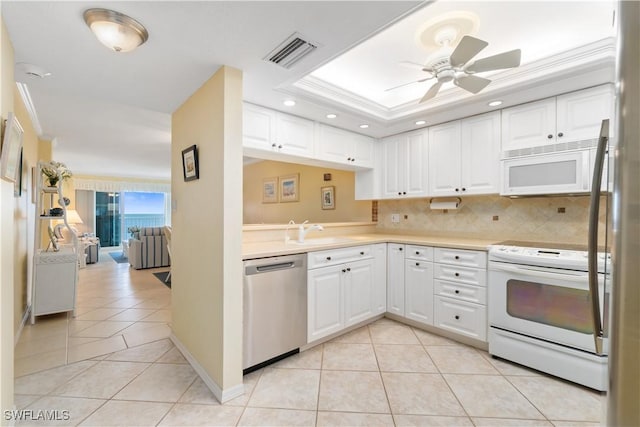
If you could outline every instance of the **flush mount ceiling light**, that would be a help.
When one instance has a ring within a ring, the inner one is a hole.
[[[415,125],[422,125],[426,124],[426,121],[424,120],[419,120],[415,122]]]
[[[101,43],[110,49],[117,52],[128,52],[133,50],[147,41],[148,37],[148,33],[142,24],[130,17],[121,13],[106,9],[95,8],[86,10],[83,15],[86,23]]]
[[[369,128],[369,125],[367,124],[362,124],[358,126],[362,129],[366,129]]]
[[[326,115],[326,118],[330,119],[334,119],[338,116],[337,115],[333,113],[330,113]]]
[[[286,106],[291,107],[296,105],[296,102],[293,100],[286,100],[282,103]]]
[[[493,107],[501,105],[504,102],[500,100],[496,100],[488,103],[488,107],[489,106]]]

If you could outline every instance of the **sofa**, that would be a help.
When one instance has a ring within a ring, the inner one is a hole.
[[[170,257],[167,248],[167,240],[162,227],[142,227],[129,241],[128,257],[130,266],[136,269],[140,269],[160,267],[165,267],[170,265]]]

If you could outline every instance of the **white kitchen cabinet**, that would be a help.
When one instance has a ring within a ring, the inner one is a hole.
[[[609,85],[603,85],[509,108],[502,109],[502,152],[526,149],[559,143],[565,143],[598,138],[600,126],[603,119],[612,118],[613,110],[613,87]]]
[[[344,328],[342,275],[342,266],[331,266],[308,271],[307,281],[308,285],[308,343],[338,331]]]
[[[487,335],[487,311],[486,307],[487,295],[486,252],[445,248],[434,248],[434,268],[433,272],[434,284],[434,326],[444,329],[482,341],[486,341]]]
[[[428,147],[428,132],[424,130],[389,137],[382,141],[382,151],[381,155],[382,161],[381,169],[382,179],[381,198],[393,198],[424,197],[428,195],[427,153]]]
[[[431,262],[412,259],[405,259],[405,317],[429,325],[433,324],[433,301],[434,296],[433,285],[433,263]]]
[[[359,323],[381,313],[379,289],[380,283],[375,276],[380,270],[376,266],[375,257],[371,254],[376,252],[378,245],[368,245],[339,249],[308,253],[308,343],[332,334],[352,325]]]
[[[386,313],[387,301],[387,244],[385,243],[373,244],[374,268],[374,302],[372,315],[376,315]]]
[[[323,124],[318,124],[318,131],[316,151],[316,157],[319,159],[354,167],[355,168],[372,168],[374,163],[374,150],[372,138]]]
[[[499,193],[500,128],[500,112],[493,112],[485,114],[451,122],[429,128],[429,196],[442,196],[482,194]]]
[[[258,156],[262,153],[266,158],[277,159],[277,155],[287,155],[306,158],[311,158],[315,155],[314,136],[314,121],[279,112],[244,102],[243,109],[243,147],[249,154]]]
[[[387,311],[400,316],[405,316],[405,245],[401,244],[389,243],[387,247]]]

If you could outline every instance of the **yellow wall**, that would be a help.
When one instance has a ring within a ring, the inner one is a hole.
[[[14,250],[14,211],[13,184],[0,179],[0,242],[0,411],[13,409],[13,390],[14,372],[13,368],[14,346],[14,276],[13,272],[15,255]],[[14,51],[4,23],[0,16],[0,113],[3,119],[7,117],[8,112],[13,110],[14,66]],[[2,415],[0,423],[5,426],[8,422]]]
[[[222,67],[172,114],[172,198],[175,208],[172,213],[172,322],[173,334],[205,371],[207,375],[224,393],[233,388],[242,388],[242,275],[241,252],[242,218],[242,75],[239,70]],[[183,182],[182,150],[194,144],[198,146],[200,180]]]
[[[355,201],[355,176],[353,172],[272,161],[261,161],[244,167],[243,179],[244,183],[243,190],[244,224],[274,223],[278,224],[287,223],[292,219],[298,224],[308,219],[312,223],[367,221],[371,221],[371,201]],[[299,172],[300,194],[300,202],[274,203],[262,203],[262,191],[263,179],[293,174]],[[325,186],[335,186],[335,210],[322,210],[321,205],[321,189]],[[325,182],[323,178],[325,173],[332,173],[332,181]]]

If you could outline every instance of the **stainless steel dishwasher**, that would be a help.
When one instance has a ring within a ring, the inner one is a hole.
[[[306,254],[291,255],[248,260],[244,262],[244,302],[244,324],[243,369],[249,373],[252,367],[261,366],[296,352],[307,342],[307,271]]]

